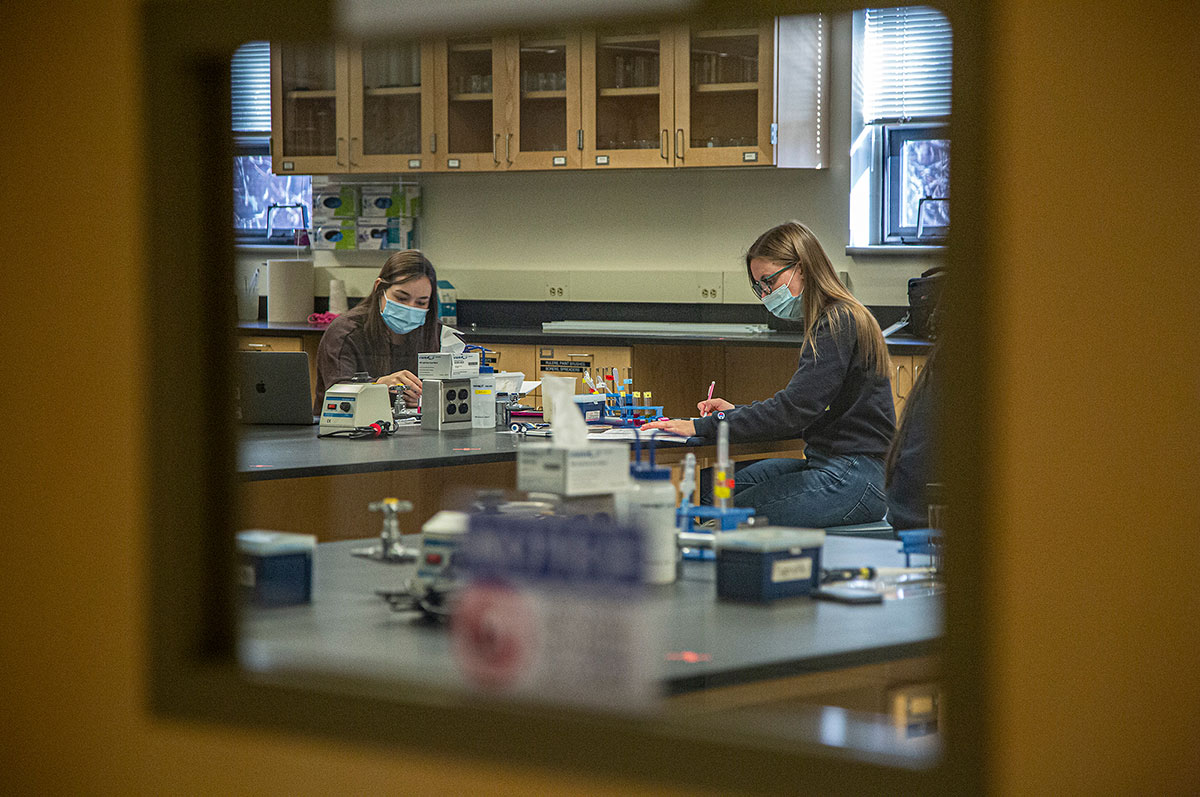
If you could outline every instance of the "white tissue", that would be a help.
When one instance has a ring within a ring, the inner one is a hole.
[[[542,392],[544,409],[548,415],[551,428],[551,447],[573,449],[585,446],[588,440],[587,427],[580,409],[574,400],[575,377],[544,376],[542,380]]]
[[[348,306],[345,282],[341,279],[331,279],[329,286],[329,313],[342,314],[348,311]]]
[[[466,345],[461,339],[457,330],[444,324],[441,329],[440,348],[440,352],[461,353],[464,351]]]

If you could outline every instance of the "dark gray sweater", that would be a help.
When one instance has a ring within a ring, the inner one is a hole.
[[[836,336],[832,333],[827,315],[817,322],[814,329],[816,356],[812,347],[802,347],[797,370],[787,385],[770,398],[695,420],[696,435],[715,439],[720,416],[728,421],[731,442],[803,438],[807,445],[830,455],[867,455],[884,457],[895,429],[895,415],[889,380],[863,365],[859,354],[854,319],[844,315]]]

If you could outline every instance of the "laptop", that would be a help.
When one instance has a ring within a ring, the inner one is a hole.
[[[238,358],[237,408],[239,421],[248,424],[278,424],[311,425],[316,422],[312,412],[308,355],[304,352],[267,352],[239,351]]]

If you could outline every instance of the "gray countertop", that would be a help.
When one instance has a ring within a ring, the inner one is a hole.
[[[885,601],[882,605],[851,606],[798,597],[763,606],[716,601],[713,563],[688,562],[677,584],[651,588],[646,608],[663,619],[655,643],[663,693],[673,695],[713,687],[890,661],[933,653],[942,630],[941,599],[929,597]],[[374,591],[399,588],[413,571],[410,565],[387,565],[350,556],[349,550],[362,542],[331,542],[317,546],[312,604],[302,606],[247,610],[242,627],[242,659],[250,669],[265,673],[301,670],[340,675],[413,680],[439,687],[461,688],[465,684],[452,655],[446,628],[419,620],[415,613],[394,613]],[[822,567],[904,564],[899,542],[827,537]],[[671,655],[684,651],[702,654],[692,663]]]
[[[515,434],[485,429],[435,432],[421,429],[419,425],[402,427],[389,438],[359,440],[317,437],[318,426],[241,426],[238,462],[238,472],[245,481],[329,475],[338,475],[515,460],[518,438]]]

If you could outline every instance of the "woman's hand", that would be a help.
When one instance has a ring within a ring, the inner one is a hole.
[[[704,399],[696,405],[700,412],[701,418],[715,412],[732,409],[735,405],[721,398]]]
[[[639,428],[640,433],[650,430],[659,429],[683,436],[690,437],[695,436],[695,424],[690,420],[657,420],[642,424]]]
[[[401,386],[406,388],[404,395],[405,406],[410,408],[418,406],[422,390],[422,381],[409,370],[402,370],[380,377],[376,382],[393,386]]]

